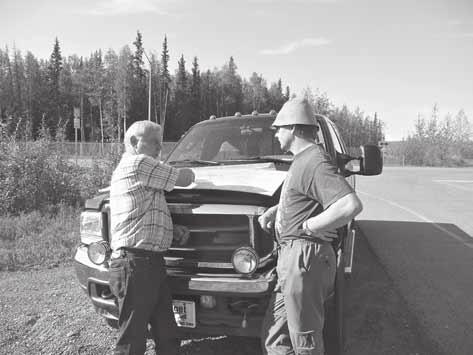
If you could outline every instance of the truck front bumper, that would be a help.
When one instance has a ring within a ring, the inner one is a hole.
[[[253,336],[259,336],[262,320],[269,296],[274,288],[275,284],[275,277],[260,274],[247,278],[232,274],[228,275],[222,274],[218,275],[210,274],[189,274],[178,270],[168,269],[168,279],[173,299],[185,299],[194,301],[196,309],[196,328],[178,328],[182,337],[196,333],[199,334]],[[115,298],[110,291],[108,280],[108,268],[102,265],[98,266],[92,263],[87,256],[87,246],[81,245],[77,250],[75,257],[75,269],[80,284],[91,300],[96,311],[105,318],[110,324],[115,326],[118,318],[118,309],[115,302]],[[216,297],[216,307],[212,309],[203,308],[200,304],[200,297],[205,295]]]

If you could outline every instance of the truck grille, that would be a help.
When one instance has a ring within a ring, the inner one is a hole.
[[[190,236],[188,241],[184,246],[174,245],[170,248],[166,254],[166,261],[169,266],[190,266],[203,267],[232,268],[231,259],[234,250],[242,246],[254,246],[252,242],[252,218],[246,215],[212,214],[180,214],[172,213],[173,223],[186,226],[190,231]]]

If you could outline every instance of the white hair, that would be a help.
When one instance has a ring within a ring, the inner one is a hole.
[[[152,131],[156,131],[156,133],[160,139],[160,146],[162,146],[161,127],[160,125],[154,122],[150,121],[136,121],[128,128],[125,134],[124,139],[125,148],[126,152],[130,153],[134,153],[136,149],[132,146],[131,137],[141,137],[145,136],[148,132]]]

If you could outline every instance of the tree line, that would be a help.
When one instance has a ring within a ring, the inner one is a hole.
[[[49,59],[38,59],[29,50],[24,57],[17,48],[0,50],[0,120],[6,133],[18,139],[35,140],[46,132],[59,140],[74,140],[74,129],[73,124],[74,108],[79,108],[81,123],[79,139],[89,142],[120,141],[125,130],[135,121],[149,119],[164,125],[164,140],[175,141],[193,124],[206,119],[211,115],[222,116],[241,113],[278,111],[291,94],[289,86],[283,87],[281,79],[270,84],[260,75],[255,72],[248,78],[241,78],[233,56],[220,68],[201,70],[197,56],[193,58],[189,66],[183,54],[179,58],[176,72],[172,75],[169,68],[170,58],[167,38],[164,37],[160,55],[144,51],[142,34],[138,31],[132,47],[125,45],[117,54],[112,48],[105,52],[98,50],[83,58],[75,54],[66,58],[62,55],[59,40],[55,39],[53,49]],[[336,108],[325,95],[313,94],[309,88],[305,94],[311,101],[316,112],[328,115],[336,121],[348,145],[357,146],[363,143],[376,143],[384,138],[382,121],[375,115],[371,118],[358,109],[352,112],[346,107]],[[147,104],[151,96],[151,105]]]
[[[403,164],[422,166],[461,166],[471,164],[473,159],[472,127],[470,122],[464,111],[460,110],[455,116],[449,114],[442,118],[439,114],[438,106],[435,104],[429,118],[419,115],[415,123],[415,127],[414,132],[407,137],[402,143],[402,150],[398,153],[402,154]]]

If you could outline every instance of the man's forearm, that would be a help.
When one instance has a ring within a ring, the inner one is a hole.
[[[277,212],[278,205],[275,205],[271,207],[266,210],[265,213],[266,214],[269,216],[275,216]]]
[[[354,192],[343,197],[334,203],[321,213],[319,215],[309,218],[304,224],[305,228],[315,233],[318,232],[330,231],[348,224],[355,216],[361,212],[362,208],[361,202]]]

